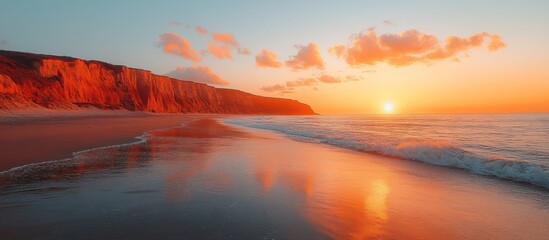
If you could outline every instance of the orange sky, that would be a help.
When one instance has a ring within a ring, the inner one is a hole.
[[[14,1],[0,9],[0,49],[70,56],[86,59],[92,59],[149,70],[157,74],[209,84],[213,86],[238,89],[260,95],[297,99],[312,106],[316,112],[324,114],[339,114],[384,113],[383,105],[390,101],[394,106],[393,113],[540,112],[549,112],[549,28],[547,28],[549,1],[427,1],[415,2],[400,0],[390,1],[359,1],[340,3],[321,0],[315,2],[282,0],[274,2],[253,3],[236,1],[218,2],[214,8],[205,1],[165,1],[153,4],[145,1],[132,1],[130,12],[125,2],[93,1],[70,4],[63,2],[36,2]]]
[[[416,66],[366,74],[367,80],[343,84],[327,91],[310,91],[283,95],[300,95],[305,102],[316,103],[318,111],[325,113],[383,113],[383,103],[392,102],[394,106],[393,113],[454,113],[489,112],[545,112],[549,110],[549,74],[534,73],[536,66],[525,67],[533,70],[517,69],[498,69],[498,63],[495,59],[491,61],[480,58],[475,61],[455,63],[450,62],[434,66]],[[346,96],[334,99],[333,95]]]

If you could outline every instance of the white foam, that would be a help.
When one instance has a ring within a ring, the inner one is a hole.
[[[385,155],[423,162],[436,165],[463,169],[473,173],[496,177],[504,179],[529,183],[547,188],[549,188],[549,168],[545,166],[531,162],[509,160],[492,158],[472,153],[458,147],[445,142],[435,141],[426,141],[422,142],[414,141],[405,141],[394,144],[380,143],[366,143],[350,138],[344,138],[345,134],[336,134],[332,132],[324,132],[320,129],[314,130],[298,130],[283,126],[266,123],[260,123],[243,119],[231,119],[225,121],[226,123],[240,126],[277,131],[285,134],[294,139],[303,141],[327,144],[342,148]]]
[[[41,171],[45,171],[56,167],[65,166],[71,166],[77,164],[74,160],[86,153],[95,151],[122,147],[129,146],[146,143],[150,135],[155,132],[168,130],[170,129],[179,128],[180,126],[176,127],[172,127],[157,129],[145,132],[145,133],[136,137],[137,141],[119,144],[110,145],[88,149],[75,152],[72,153],[72,157],[63,159],[53,160],[35,163],[32,163],[20,166],[14,167],[10,169],[4,171],[0,171],[0,180],[2,177],[11,179],[20,178],[24,178],[31,175],[36,172]],[[181,126],[188,124],[184,122]]]

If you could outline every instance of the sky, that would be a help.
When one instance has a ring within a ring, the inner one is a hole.
[[[260,95],[295,99],[308,104],[319,114],[342,114],[387,113],[387,104],[392,105],[391,113],[549,112],[549,13],[549,1],[258,1],[82,1],[78,0],[64,1],[12,1],[2,0],[0,11],[0,49],[76,57],[149,70],[156,74],[202,82],[218,87],[238,89]]]

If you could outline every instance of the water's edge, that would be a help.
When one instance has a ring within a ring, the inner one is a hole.
[[[268,130],[281,133],[292,139],[300,141],[325,144],[345,149],[369,153],[373,153],[391,157],[417,161],[440,166],[462,169],[477,174],[495,177],[502,179],[527,183],[549,189],[549,169],[545,166],[530,162],[519,162],[502,159],[485,157],[465,150],[461,148],[449,144],[433,142],[405,142],[397,145],[367,144],[362,143],[349,139],[326,136],[318,133],[303,131],[299,131],[279,126],[246,122],[234,117],[233,119],[226,119],[222,122],[229,125],[259,129]]]

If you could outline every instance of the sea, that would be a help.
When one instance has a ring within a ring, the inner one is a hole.
[[[149,131],[131,143],[109,146],[76,152],[71,158],[20,166],[0,173],[0,239],[316,239],[546,239],[549,210],[549,114],[454,114],[450,115],[325,115],[303,116],[247,116],[191,117],[179,127]]]
[[[341,148],[396,157],[404,160],[417,161],[435,165],[461,169],[472,173],[496,177],[501,179],[529,183],[549,189],[549,113],[538,113],[536,114],[479,114],[399,115],[395,114],[377,115],[321,115],[297,117],[293,116],[272,116],[246,117],[226,120],[225,123],[241,126],[276,131],[282,133],[295,140],[332,145]]]

